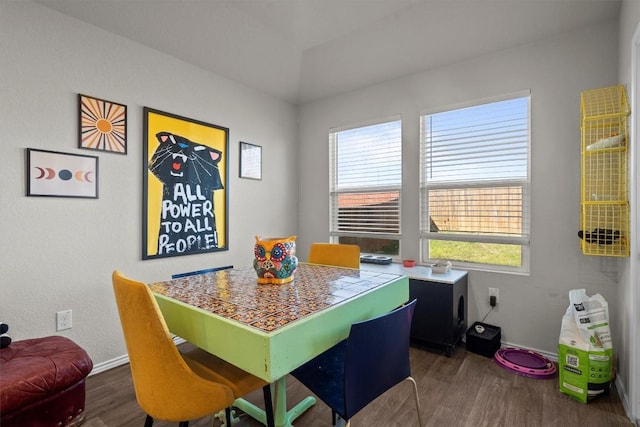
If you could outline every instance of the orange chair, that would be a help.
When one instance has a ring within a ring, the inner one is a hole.
[[[352,268],[360,268],[360,249],[358,245],[323,243],[311,243],[308,261],[310,263]]]
[[[112,275],[114,292],[129,357],[131,370],[137,401],[147,415],[145,427],[151,427],[154,419],[176,422],[180,422],[180,426],[188,427],[188,420],[199,418],[225,410],[227,425],[231,425],[230,408],[235,399],[263,387],[268,426],[274,426],[273,410],[270,387],[268,383],[200,349],[181,354],[174,343],[154,297],[147,285],[124,277],[120,272],[114,271]]]

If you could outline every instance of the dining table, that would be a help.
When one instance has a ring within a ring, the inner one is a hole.
[[[200,274],[149,284],[171,333],[272,384],[275,425],[279,427],[290,427],[293,421],[316,402],[314,397],[308,396],[292,408],[286,409],[286,376],[293,370],[346,338],[353,323],[372,318],[390,311],[407,302],[409,298],[409,281],[405,275],[315,264],[300,263],[294,273],[294,280],[284,284],[258,284],[255,270],[251,267],[240,267]],[[236,399],[234,405],[266,426],[265,411],[245,399]]]

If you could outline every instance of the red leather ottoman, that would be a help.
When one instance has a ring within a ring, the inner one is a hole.
[[[13,341],[10,346],[0,350],[0,426],[5,427],[54,427],[79,425],[84,419],[85,391],[85,380],[93,366],[91,359],[85,351],[68,338],[57,336]]]

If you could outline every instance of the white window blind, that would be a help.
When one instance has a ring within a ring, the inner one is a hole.
[[[402,172],[401,149],[401,122],[400,119],[330,132],[330,208],[331,212],[330,225],[330,236],[372,237],[377,238],[398,238],[400,233],[400,195]]]
[[[529,162],[529,97],[527,96],[433,114],[421,116],[421,237],[427,239],[452,240],[529,245],[528,198]]]

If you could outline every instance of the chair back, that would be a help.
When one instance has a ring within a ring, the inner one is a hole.
[[[354,323],[351,327],[349,336],[346,343],[345,370],[345,409],[347,420],[383,393],[410,376],[410,362],[409,358],[410,332],[413,314],[417,300],[413,301],[388,313],[362,322]]]
[[[359,245],[325,243],[311,243],[308,261],[309,263],[335,266],[353,268],[360,268],[360,250]]]
[[[180,421],[202,417],[226,408],[234,402],[234,394],[228,386],[208,380],[194,373],[184,360],[173,341],[155,298],[146,284],[126,278],[119,271],[114,271],[112,275],[114,292],[130,362],[130,366],[137,400],[142,409],[151,417],[169,421]]]

